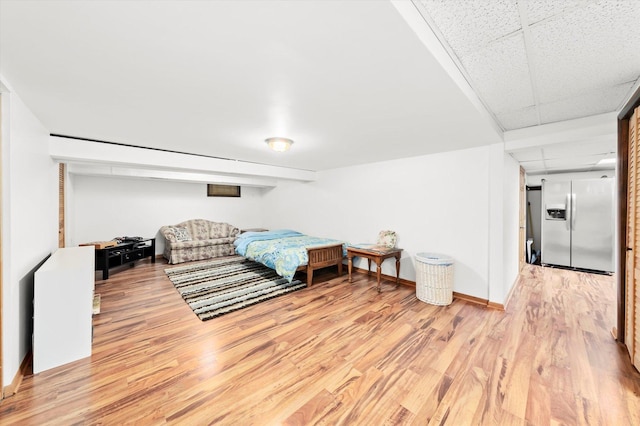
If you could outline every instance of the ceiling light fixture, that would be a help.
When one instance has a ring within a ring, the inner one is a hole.
[[[265,141],[272,150],[279,152],[283,152],[288,151],[293,143],[293,140],[287,138],[277,137],[266,138]]]

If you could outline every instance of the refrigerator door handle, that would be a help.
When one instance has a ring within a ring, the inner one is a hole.
[[[572,192],[571,197],[571,230],[575,230],[576,213],[577,209],[576,194]]]
[[[571,230],[571,222],[572,218],[571,205],[571,193],[566,193],[565,207],[566,210],[565,219],[566,230]]]

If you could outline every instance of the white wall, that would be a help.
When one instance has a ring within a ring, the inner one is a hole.
[[[161,254],[164,247],[164,241],[158,232],[161,226],[174,224],[190,219],[200,218],[220,222],[227,222],[239,228],[261,227],[263,223],[262,204],[262,189],[250,187],[241,187],[241,198],[206,197],[206,184],[175,182],[163,180],[153,180],[77,175],[71,174],[70,179],[70,188],[68,200],[69,227],[68,245],[72,246],[85,242],[111,239],[115,237],[126,236],[156,237],[156,253]]]
[[[488,250],[489,254],[489,291],[488,301],[499,304],[505,304],[507,295],[515,282],[519,271],[518,251],[519,233],[519,164],[509,155],[504,150],[504,144],[494,144],[488,147],[490,153],[489,168],[489,218],[488,222],[489,232]]]
[[[503,260],[503,275],[504,279],[502,288],[497,292],[491,295],[490,300],[501,304],[505,304],[510,291],[517,279],[519,272],[519,231],[520,189],[519,184],[520,174],[520,166],[518,162],[508,154],[504,153],[503,186],[504,191],[503,202],[504,213],[503,215],[504,225],[502,262]]]
[[[270,229],[290,228],[314,235],[342,239],[352,243],[374,242],[380,230],[391,229],[398,233],[398,246],[404,249],[401,267],[401,278],[415,280],[414,255],[420,252],[437,252],[451,256],[455,259],[454,284],[455,291],[488,300],[488,275],[489,147],[471,149],[343,168],[318,173],[318,181],[309,183],[281,182],[275,189],[265,190],[264,225]],[[383,274],[395,275],[394,262],[387,261],[383,265]],[[366,268],[366,261],[360,261],[355,266]]]
[[[48,132],[23,103],[15,93],[2,93],[3,157],[2,177],[3,181],[3,316],[2,320],[3,332],[3,386],[10,384],[15,376],[22,361],[31,347],[33,280],[35,270],[57,247],[57,166],[49,155]]]
[[[505,222],[504,197],[505,191],[504,174],[503,170],[504,164],[504,149],[503,144],[494,144],[488,147],[489,153],[489,168],[488,177],[489,185],[488,228],[489,235],[488,240],[487,250],[489,254],[488,261],[488,295],[486,298],[493,302],[501,303],[497,295],[501,294],[505,279],[503,262],[504,248],[504,227]]]

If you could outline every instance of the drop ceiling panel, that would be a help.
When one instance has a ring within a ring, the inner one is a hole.
[[[632,41],[640,39],[640,0],[495,0],[454,1],[436,0],[414,0],[427,12],[427,21],[432,25],[444,44],[450,48],[473,87],[503,129],[510,130],[614,111],[618,108],[640,76],[640,50],[635,47]]]
[[[481,96],[492,108],[495,113],[499,113],[507,111],[519,110],[534,105],[534,99],[531,85],[521,83],[531,81],[526,53],[522,34],[518,33],[491,43],[481,50],[465,55],[460,58],[463,66],[472,78],[474,86]]]
[[[631,1],[589,3],[586,7],[576,8],[563,15],[556,16],[530,28],[532,42],[531,46],[536,62],[536,74],[539,102],[545,103],[576,96],[580,96],[599,88],[631,82],[637,80],[640,67],[640,55],[632,53],[638,49],[632,43],[640,37],[640,2]],[[603,108],[600,112],[609,112]]]
[[[513,130],[617,111],[640,77],[640,50],[635,45],[640,38],[640,0],[523,0],[503,1],[481,0],[468,1],[418,0],[430,16],[426,20],[441,37],[441,41],[450,48],[471,85],[504,130]],[[565,145],[545,145],[511,153],[525,168],[542,172],[557,170],[594,170],[595,156],[611,155],[616,149],[615,140],[592,140],[576,142],[567,141]]]
[[[525,148],[510,152],[513,158],[520,162],[521,166],[529,173],[545,173],[563,171],[596,170],[616,168],[614,164],[601,166],[596,163],[604,158],[614,158],[617,142],[615,135],[603,136],[573,142],[565,142]]]
[[[451,1],[445,0],[419,0],[451,48],[460,56],[477,50],[497,39],[521,29],[517,5],[515,0],[497,0],[493,1],[479,0]]]
[[[530,106],[525,108],[516,110],[501,112],[503,113],[496,113],[495,116],[505,130],[511,130],[529,127],[539,124],[539,118],[536,106]]]
[[[569,11],[576,8],[586,6],[587,4],[595,2],[597,0],[537,0],[533,1],[525,1],[529,25],[532,25],[538,22]]]
[[[621,85],[603,87],[580,94],[580,95],[548,103],[544,103],[539,106],[541,121],[544,123],[548,123],[595,115],[611,111],[615,111],[619,106],[621,101],[633,86],[633,83],[620,84]]]

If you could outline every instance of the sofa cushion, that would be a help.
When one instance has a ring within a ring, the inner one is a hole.
[[[176,227],[170,227],[170,229],[173,233],[177,242],[190,241],[192,240],[192,237],[190,233],[186,227],[180,227],[174,226]]]
[[[208,238],[208,239],[212,239],[229,236],[228,235],[226,231],[227,227],[227,223],[212,223],[209,229]]]
[[[209,233],[208,238],[213,239],[229,237],[233,237],[234,235],[233,230],[238,229],[227,223],[222,222],[220,223],[212,223],[209,229]]]
[[[209,239],[210,228],[214,222],[210,222],[205,220],[199,219],[194,219],[196,220],[187,221],[186,225],[191,231],[192,239],[197,240],[205,240]]]
[[[176,242],[171,244],[171,248],[174,250],[179,250],[193,248],[210,246],[223,245],[232,245],[234,238],[232,237],[226,237],[228,238],[223,238],[203,240],[192,240],[188,241]]]
[[[208,240],[212,245],[227,244],[233,244],[234,240],[235,242],[236,237],[224,237],[222,238],[217,238]]]

